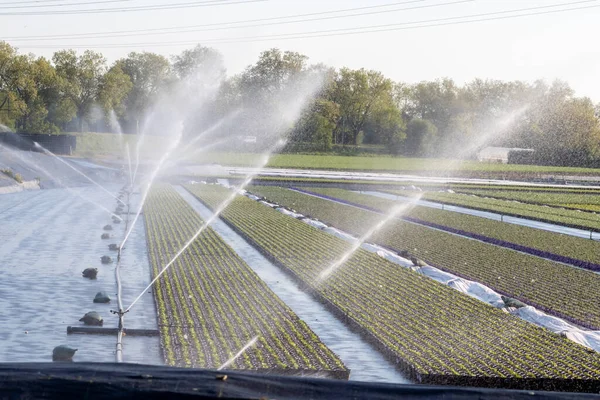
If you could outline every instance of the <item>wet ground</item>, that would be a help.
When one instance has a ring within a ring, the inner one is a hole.
[[[51,361],[52,350],[56,345],[65,344],[79,349],[74,361],[113,362],[116,336],[66,335],[67,326],[84,326],[79,320],[87,311],[98,311],[105,320],[104,327],[117,327],[117,318],[109,312],[116,307],[116,283],[113,264],[101,265],[100,257],[107,254],[116,259],[116,253],[108,250],[108,243],[117,243],[123,235],[124,223],[113,225],[113,239],[101,240],[104,225],[112,224],[110,214],[81,198],[86,198],[111,210],[115,209],[116,201],[99,188],[88,186],[68,189],[55,189],[0,195],[0,320],[0,362],[38,362]],[[124,284],[124,302],[126,307],[149,282],[150,275],[146,251],[144,227],[141,218],[123,253],[122,279]],[[124,362],[162,364],[158,338],[127,336],[124,340]],[[126,327],[156,329],[156,314],[152,295],[148,292],[126,317]],[[111,304],[94,304],[92,300],[98,291],[106,291],[112,299]],[[89,267],[99,268],[98,280],[82,278],[81,271]],[[113,186],[109,190],[116,192],[119,187]]]
[[[352,331],[312,297],[300,289],[284,272],[274,265],[248,243],[221,220],[217,219],[211,226],[259,276],[269,287],[279,297],[318,335],[322,342],[338,355],[347,367],[351,370],[350,379],[360,381],[398,383],[410,383],[410,381],[405,377],[372,346],[362,338],[359,334]],[[205,206],[181,186],[175,186],[176,190],[198,213],[205,221],[212,216],[212,211]]]

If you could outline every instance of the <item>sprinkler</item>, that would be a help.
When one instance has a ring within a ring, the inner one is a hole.
[[[107,231],[113,230],[112,226],[110,225],[106,225],[102,228]]]
[[[111,235],[107,233],[103,233],[101,236],[101,239],[108,239],[112,236]]]
[[[118,245],[114,243],[112,243],[108,245],[109,249],[109,250],[116,251],[120,250],[119,249]]]
[[[55,362],[63,361],[64,362],[73,362],[73,357],[75,353],[78,349],[74,349],[69,347],[65,345],[59,345],[53,349],[52,360]]]
[[[93,303],[101,303],[103,304],[110,303],[111,299],[110,298],[106,293],[107,292],[98,292],[95,296]]]
[[[84,322],[85,325],[98,326],[102,326],[103,324],[103,319],[98,313],[94,311],[91,311],[87,313],[78,321]]]
[[[101,257],[101,260],[102,264],[109,264],[113,262],[112,258],[109,256],[105,255]]]
[[[82,271],[82,275],[84,278],[95,279],[96,279],[98,271],[98,269],[96,268],[87,268]]]

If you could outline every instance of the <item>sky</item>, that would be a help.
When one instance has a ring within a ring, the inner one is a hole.
[[[461,84],[475,78],[532,81],[539,79],[567,81],[579,96],[587,96],[600,103],[600,53],[596,45],[600,32],[600,1],[472,0],[344,0],[99,0],[0,0],[0,40],[5,40],[22,51],[49,57],[58,49],[73,48],[82,51],[87,48],[101,51],[111,63],[133,51],[150,51],[169,56],[200,44],[216,48],[223,54],[229,75],[237,73],[256,60],[260,52],[273,47],[304,53],[314,63],[323,63],[335,67],[377,69],[393,80],[411,83],[448,77]],[[160,10],[139,10],[150,5]],[[95,12],[63,14],[79,10]],[[513,18],[525,14],[537,14]]]

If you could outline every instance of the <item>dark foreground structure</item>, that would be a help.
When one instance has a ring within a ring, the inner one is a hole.
[[[189,398],[208,399],[394,399],[447,399],[451,398],[470,399],[495,399],[500,398],[510,400],[533,399],[587,399],[598,398],[598,394],[581,394],[561,392],[541,392],[419,385],[376,384],[260,374],[125,364],[65,363],[43,364],[0,364],[0,398],[21,399],[76,399],[185,399]]]

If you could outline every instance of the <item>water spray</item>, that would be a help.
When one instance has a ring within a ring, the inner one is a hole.
[[[199,134],[186,145],[181,151],[184,152],[201,139],[205,137],[213,132],[219,128],[224,124],[226,120],[234,118],[241,113],[241,109],[237,109],[224,117],[223,117],[206,129]]]
[[[222,370],[232,364],[237,359],[246,351],[255,344],[259,337],[258,335],[253,338],[237,353],[232,357],[226,361],[223,365],[222,365],[216,370],[218,371]]]
[[[130,191],[134,190],[133,189],[133,182],[132,169],[130,152],[129,143],[127,142],[125,146],[127,159],[128,163],[129,176],[130,184]]]
[[[57,183],[63,188],[85,201],[106,212],[110,214],[112,217],[117,218],[122,221],[123,219],[119,216],[109,210],[105,207],[86,197],[81,194],[77,191],[66,185],[59,179],[52,175],[42,167],[29,160],[27,160],[21,155],[16,151],[14,151],[4,146],[0,145],[4,149],[11,153],[13,155],[20,159],[23,163],[33,165],[37,170],[41,172],[51,180],[53,180]]]
[[[143,195],[137,212],[123,240],[119,246],[121,249],[125,244],[131,233],[140,215],[147,196],[149,192],[153,182],[158,174],[159,171],[163,164],[168,158],[178,145],[181,138],[181,129],[175,141],[161,158],[155,169],[153,171],[151,175]]]
[[[125,203],[101,185],[73,166],[42,146],[38,142],[34,142],[34,145],[38,148],[42,149],[45,153],[55,158],[79,174],[84,177],[89,181],[97,186],[112,197],[118,201],[125,205]]]
[[[248,174],[242,183],[232,191],[225,201],[220,204],[218,208],[214,211],[212,216],[204,222],[198,230],[184,245],[175,255],[160,271],[156,276],[136,298],[126,310],[126,312],[130,310],[153,285],[173,264],[179,257],[194,241],[207,227],[219,217],[221,213],[235,198],[240,190],[243,190],[252,180],[259,171],[261,169],[267,164],[272,154],[277,150],[285,146],[286,140],[281,139],[264,155],[259,166],[257,167],[255,171]]]
[[[414,207],[422,196],[420,193],[419,195],[412,198],[409,202],[397,205],[395,205],[389,213],[384,218],[371,228],[361,237],[353,242],[352,247],[336,261],[320,273],[317,279],[317,284],[321,283],[342,266],[370,237],[385,226],[389,221],[398,217],[404,214]]]

